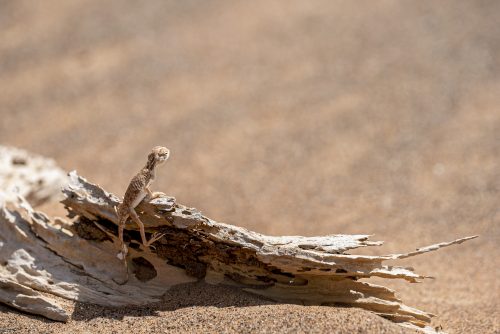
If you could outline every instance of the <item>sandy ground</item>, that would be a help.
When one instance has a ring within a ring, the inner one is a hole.
[[[172,159],[161,169],[154,187],[213,218],[269,234],[368,233],[388,243],[374,252],[408,251],[427,244],[475,234],[482,236],[468,243],[410,260],[418,271],[438,278],[421,284],[394,283],[405,303],[438,314],[432,324],[453,333],[500,333],[499,247],[500,241],[500,2],[494,1],[193,1],[0,1],[0,142],[55,158],[64,169],[73,169],[115,193],[122,194],[130,177],[143,165],[150,147],[162,144],[172,149]],[[210,287],[200,283],[168,294],[164,302],[144,309],[116,310],[76,305],[71,322],[64,325],[21,314],[0,305],[0,333],[23,332],[177,332],[181,331],[379,333],[409,332],[362,310],[273,304],[231,289]]]

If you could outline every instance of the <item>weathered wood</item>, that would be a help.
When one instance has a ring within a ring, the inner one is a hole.
[[[19,149],[0,145],[0,200],[15,200],[17,195],[21,195],[27,199],[31,205],[39,205],[58,196],[61,197],[61,188],[67,184],[67,173],[58,167],[53,160]]]
[[[369,235],[333,235],[318,237],[287,236],[277,237],[263,235],[240,227],[217,222],[204,216],[198,210],[178,204],[173,197],[162,197],[140,204],[137,211],[148,233],[161,232],[166,235],[154,244],[154,249],[146,249],[142,246],[136,224],[126,224],[125,241],[129,244],[128,270],[116,256],[118,250],[116,206],[120,199],[71,171],[68,185],[63,189],[64,197],[63,203],[73,221],[51,219],[44,214],[36,211],[20,196],[0,205],[0,301],[22,310],[60,321],[68,321],[70,314],[52,296],[109,306],[140,305],[158,301],[165,292],[173,286],[202,279],[212,284],[230,284],[277,301],[322,305],[341,305],[357,307],[372,311],[395,322],[428,331],[431,314],[404,305],[391,289],[359,280],[365,278],[378,277],[416,282],[426,277],[409,268],[385,265],[384,261],[410,257],[475,238],[469,237],[421,248],[413,252],[380,256],[354,255],[346,252],[360,247],[377,246],[382,242],[368,241]]]
[[[176,267],[185,268],[187,273],[192,275],[192,268],[199,268],[193,276],[204,277],[207,282],[217,284],[231,284],[243,287],[248,291],[279,301],[326,305],[342,305],[360,307],[377,313],[391,320],[423,327],[430,321],[430,314],[406,306],[395,296],[395,292],[385,287],[359,281],[359,279],[375,276],[392,279],[399,278],[414,282],[426,277],[416,273],[410,268],[384,265],[384,261],[410,257],[469,240],[475,236],[421,248],[414,252],[376,256],[346,254],[347,250],[363,247],[380,245],[381,242],[368,241],[368,235],[333,235],[318,237],[287,236],[279,237],[266,236],[240,227],[216,222],[204,216],[195,209],[178,204],[173,197],[164,197],[142,203],[138,208],[141,218],[150,233],[161,232],[167,235],[156,244],[155,255]],[[118,220],[113,209],[119,202],[118,198],[72,172],[70,176],[70,184],[63,191],[66,197],[63,201],[72,217],[83,217],[100,225],[111,233]],[[136,225],[131,223],[127,226],[128,236],[132,243],[139,244]],[[207,275],[199,275],[201,270]]]

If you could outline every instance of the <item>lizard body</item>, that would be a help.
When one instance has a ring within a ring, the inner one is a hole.
[[[153,198],[158,197],[162,193],[155,193],[151,192],[150,187],[155,178],[156,167],[166,161],[169,157],[170,153],[166,147],[156,146],[150,153],[146,164],[131,180],[126,191],[122,203],[115,209],[119,219],[118,228],[118,232],[121,245],[121,250],[117,256],[121,259],[125,259],[128,249],[123,239],[123,234],[125,225],[129,217],[139,226],[142,242],[145,247],[148,247],[163,236],[163,234],[155,233],[148,242],[145,235],[144,225],[135,211],[135,208],[147,197]]]

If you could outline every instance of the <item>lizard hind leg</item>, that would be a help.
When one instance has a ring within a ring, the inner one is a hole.
[[[133,208],[131,208],[130,211],[130,216],[136,223],[139,227],[140,229],[140,233],[143,245],[148,248],[150,245],[164,236],[164,234],[158,233],[154,233],[149,241],[147,241],[145,234],[145,229],[144,225]]]
[[[141,239],[143,244],[146,246],[147,246],[147,242],[145,234],[145,229],[144,225],[136,213],[134,208],[130,208],[130,216],[138,226],[140,230]]]

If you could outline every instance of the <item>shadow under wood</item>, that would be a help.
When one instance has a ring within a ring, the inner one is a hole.
[[[230,307],[243,307],[263,305],[271,305],[276,303],[261,297],[253,295],[234,287],[210,285],[201,281],[195,283],[181,284],[173,287],[163,295],[162,301],[146,305],[131,307],[108,307],[85,303],[76,302],[74,311],[71,317],[74,321],[90,320],[96,318],[122,319],[126,316],[132,317],[155,316],[161,316],[159,312],[175,311],[183,308],[194,307],[205,307],[209,306],[221,308]]]

